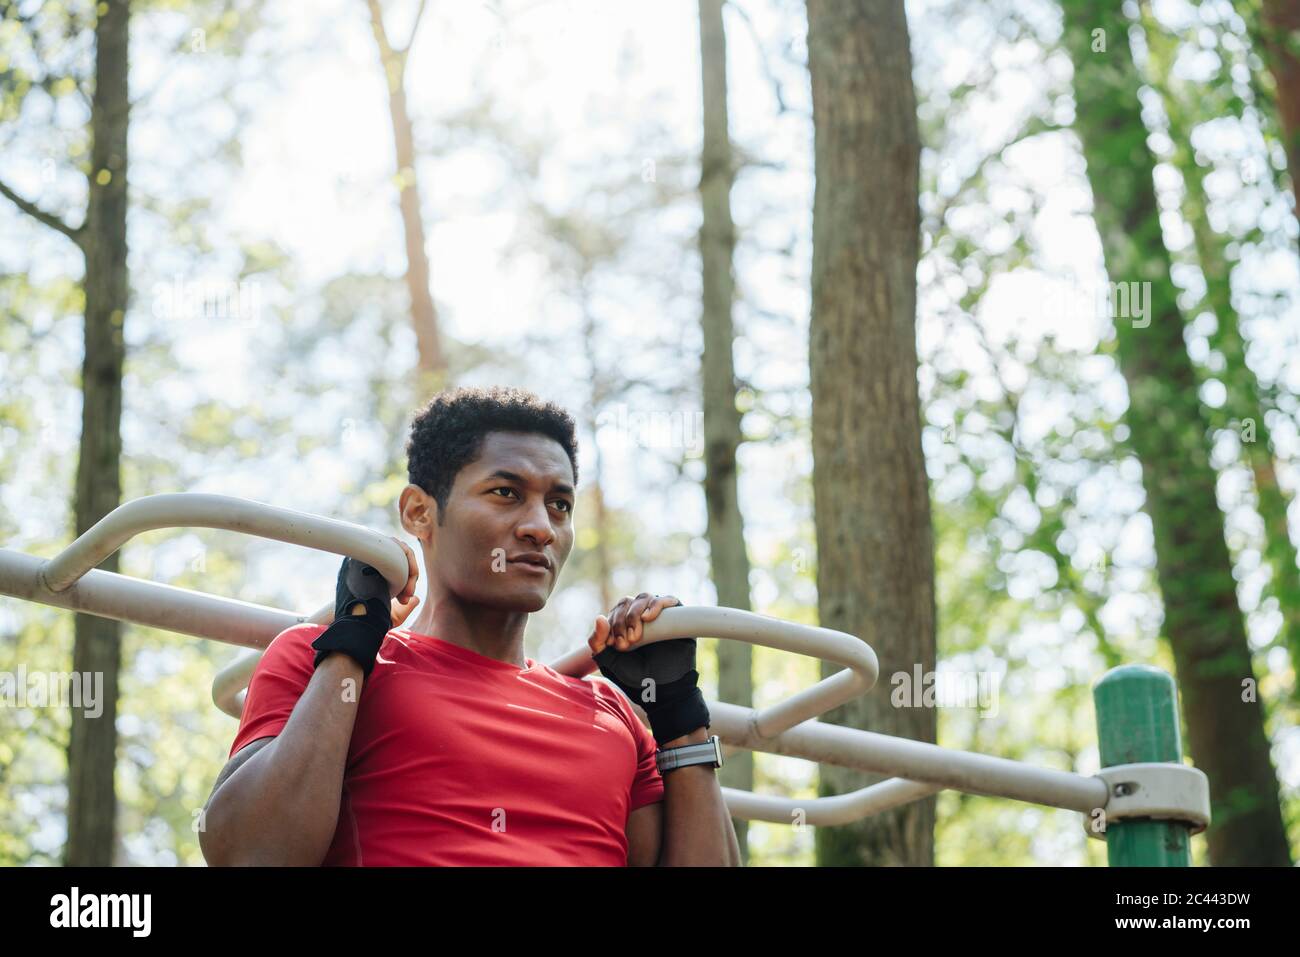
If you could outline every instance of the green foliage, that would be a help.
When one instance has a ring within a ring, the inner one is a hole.
[[[938,743],[1086,774],[1097,770],[1090,686],[1111,664],[1143,660],[1169,670],[1138,467],[1116,395],[1119,341],[1083,342],[1041,300],[1003,285],[1054,269],[1043,223],[1053,214],[1040,158],[1064,156],[1065,184],[1081,185],[1068,79],[1048,4],[930,2],[913,24],[923,141],[923,247],[919,310],[924,441],[933,501],[940,659],[944,667],[997,674],[998,711],[943,708]],[[256,70],[255,45],[280,66],[292,56],[249,4],[137,3],[134,48],[173,54],[133,118],[169,146],[133,155],[133,305],[130,313],[123,497],[186,489],[235,493],[397,532],[394,499],[404,484],[405,419],[421,397],[410,384],[412,354],[405,285],[375,257],[320,284],[304,278],[312,266],[264,231],[232,236],[222,215],[240,189],[240,132],[276,82]],[[690,283],[694,247],[690,145],[654,124],[564,174],[577,187],[566,204],[540,187],[555,144],[485,109],[446,120],[448,141],[469,132],[497,142],[509,159],[519,232],[510,257],[538,263],[547,280],[544,303],[512,303],[508,316],[445,314],[474,341],[447,343],[456,377],[565,384],[590,411],[622,402],[694,408],[696,293]],[[769,275],[784,271],[797,289],[807,240],[797,226],[773,239],[800,199],[759,162],[738,181],[737,356],[747,439],[742,471],[770,494],[746,501],[756,610],[794,621],[815,622],[816,563],[801,381],[782,380],[778,361],[798,356],[798,306],[775,305]],[[70,540],[68,509],[77,440],[81,294],[76,269],[35,254],[0,277],[0,381],[22,385],[0,391],[0,544],[50,556]],[[236,650],[133,625],[125,629],[117,782],[121,863],[202,865],[194,826],[236,727],[208,698],[212,676]],[[545,659],[578,646],[597,604],[600,545],[614,561],[614,589],[639,589],[673,575],[703,582],[704,552],[677,500],[700,476],[695,451],[605,447],[609,519],[597,532],[590,486],[580,489],[581,533],[555,602],[532,622],[529,653]],[[9,155],[57,159],[57,183],[41,205],[75,215],[87,144],[76,59],[88,53],[89,4],[0,4],[0,118]],[[305,612],[330,596],[333,558],[204,529],[142,535],[123,553],[124,573]],[[68,714],[0,710],[0,864],[57,864],[62,854]],[[1105,845],[1085,837],[1079,814],[945,791],[938,797],[938,865],[1102,864]],[[263,284],[263,321],[244,328],[154,314],[154,284],[212,268]],[[62,671],[71,659],[72,614],[0,598],[0,666]],[[760,648],[754,654],[755,705],[771,704],[818,680],[818,662]],[[810,864],[813,831],[757,822],[749,830],[753,865]],[[1262,100],[1234,80],[1223,70],[1178,101],[1206,116],[1251,117]],[[758,792],[815,798],[814,764],[762,753],[754,760]],[[1117,195],[1140,182],[1122,171],[1147,131],[1126,130],[1105,143]],[[204,127],[195,100],[168,96],[194,79],[231,123]],[[1234,265],[1250,244],[1276,241],[1250,228],[1225,234],[1224,261]],[[1148,274],[1137,244],[1159,238],[1159,222],[1143,221],[1132,231],[1133,275]],[[713,642],[701,643],[705,692],[717,686]],[[1278,697],[1288,676],[1262,669],[1261,694]],[[246,379],[243,393],[211,370],[237,367]],[[643,157],[657,157],[658,180],[644,181]],[[38,120],[51,108],[69,120],[61,129]],[[235,342],[241,363],[208,352]],[[1186,415],[1189,397],[1169,396],[1174,417]],[[1175,138],[1176,163],[1196,158]],[[591,117],[592,126],[610,126],[622,116]]]

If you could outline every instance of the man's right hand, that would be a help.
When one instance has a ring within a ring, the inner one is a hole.
[[[420,600],[418,596],[414,594],[419,575],[419,569],[416,557],[411,548],[393,536],[393,540],[405,551],[408,561],[408,580],[400,593],[392,598],[390,609],[390,614],[393,628],[401,625],[414,611]]]
[[[402,612],[399,620],[404,620],[418,602],[413,593],[418,572],[413,553],[399,541],[408,558],[408,579],[401,592],[390,600],[390,586],[376,568],[346,556],[340,566],[336,584],[335,619],[311,645],[318,651],[314,662],[317,667],[331,653],[340,652],[352,658],[362,667],[364,675],[368,677],[374,666],[375,658],[384,639],[394,626],[394,607]]]

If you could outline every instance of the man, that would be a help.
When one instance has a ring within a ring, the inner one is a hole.
[[[199,842],[209,865],[505,866],[739,865],[739,848],[711,760],[659,771],[657,754],[708,741],[708,717],[694,668],[695,638],[637,646],[643,626],[677,599],[643,593],[596,618],[588,643],[603,673],[644,708],[653,729],[647,732],[625,695],[606,683],[565,677],[522,653],[527,617],[545,606],[573,546],[577,448],[573,420],[565,411],[522,390],[494,388],[442,392],[414,417],[407,447],[409,483],[399,497],[399,522],[420,543],[428,576],[425,602],[409,626],[402,627],[415,608],[418,563],[408,546],[409,580],[394,599],[374,569],[347,558],[336,583],[336,617],[330,626],[299,624],[281,633],[268,647],[250,683],[239,730],[207,806]]]

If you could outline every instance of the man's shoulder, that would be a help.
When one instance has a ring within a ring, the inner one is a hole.
[[[309,622],[299,622],[279,632],[266,647],[265,654],[274,651],[278,653],[292,652],[310,645],[328,626]]]
[[[281,631],[274,640],[290,642],[312,640],[327,628],[327,625],[305,621],[301,621]]]
[[[558,683],[562,683],[577,692],[587,695],[595,695],[599,700],[616,701],[624,696],[614,685],[596,673],[581,677],[572,676],[559,672],[547,665],[539,663],[538,671],[546,674]]]
[[[623,692],[597,672],[583,677],[577,677],[559,672],[547,665],[539,663],[537,671],[544,674],[558,684],[564,685],[570,692],[583,697],[591,697],[608,709],[615,710],[630,717],[636,717],[631,703]]]
[[[266,654],[272,653],[291,656],[304,655],[315,656],[315,650],[310,646],[330,625],[308,622],[300,622],[281,631],[266,648]],[[398,626],[393,626],[386,635],[380,649],[381,656],[391,657],[401,655],[404,650],[409,652],[414,641],[413,637]],[[415,661],[416,656],[407,654],[405,657]]]
[[[643,710],[625,694],[611,682],[598,674],[594,674],[585,679],[570,679],[591,687],[598,701],[603,703],[608,709],[612,710],[629,723],[630,729],[632,722],[647,730],[650,726]]]

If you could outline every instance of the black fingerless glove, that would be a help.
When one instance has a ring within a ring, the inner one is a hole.
[[[347,556],[340,567],[336,585],[335,617],[333,622],[311,645],[317,650],[314,665],[318,667],[329,653],[336,651],[349,655],[360,664],[366,677],[371,673],[379,648],[392,626],[389,584],[376,569]]]
[[[609,645],[593,657],[604,676],[644,709],[650,721],[652,733],[661,748],[666,743],[700,728],[709,726],[710,716],[703,696],[697,685],[699,676],[695,668],[696,638],[681,638],[658,642],[620,651]]]

